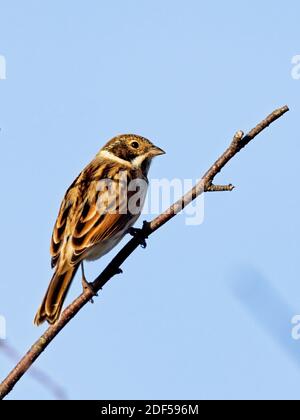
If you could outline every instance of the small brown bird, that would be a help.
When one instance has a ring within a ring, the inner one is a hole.
[[[39,325],[45,321],[51,324],[55,323],[60,315],[64,301],[72,281],[80,265],[82,266],[83,287],[90,287],[84,278],[83,260],[94,260],[99,258],[115,247],[137,220],[141,212],[148,183],[147,177],[151,162],[154,157],[166,153],[161,149],[155,146],[147,139],[137,135],[127,134],[118,136],[109,141],[99,152],[89,165],[83,170],[68,189],[62,202],[53,231],[50,250],[52,258],[51,264],[55,271],[41,305],[35,317],[34,324]],[[145,188],[136,200],[132,200],[137,206],[127,205],[137,192],[129,185],[133,183],[139,185],[144,184]]]

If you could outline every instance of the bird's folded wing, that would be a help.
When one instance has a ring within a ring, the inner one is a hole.
[[[53,231],[50,248],[50,252],[52,257],[51,260],[51,265],[53,269],[55,267],[59,259],[62,246],[65,237],[67,224],[68,224],[69,216],[70,211],[73,205],[72,201],[68,200],[67,195],[61,205],[59,212]]]
[[[78,264],[81,260],[85,258],[86,252],[95,245],[101,245],[101,242],[105,241],[124,231],[130,222],[136,220],[136,214],[133,215],[128,209],[128,203],[130,199],[135,193],[127,190],[127,183],[130,179],[130,173],[127,180],[123,182],[119,179],[110,179],[109,188],[100,184],[94,179],[89,183],[89,187],[80,188],[84,184],[75,181],[67,192],[60,209],[53,232],[51,244],[52,267],[56,266],[64,250],[64,244],[67,245],[68,263],[74,265]]]
[[[72,233],[72,240],[73,254],[70,263],[75,265],[83,259],[85,253],[95,245],[101,245],[101,242],[106,241],[122,232],[133,217],[127,207],[128,200],[127,193],[127,189],[120,194],[117,189],[118,185],[116,182],[116,188],[109,191],[100,191],[95,195],[93,201],[87,198],[82,208],[82,212],[78,217]]]

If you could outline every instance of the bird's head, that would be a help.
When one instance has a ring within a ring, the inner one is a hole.
[[[141,168],[145,172],[147,173],[151,162],[153,158],[166,153],[163,150],[156,146],[146,138],[137,135],[131,134],[125,134],[116,137],[109,141],[102,149],[100,153],[104,154],[108,157],[110,156],[127,162],[131,164],[135,167]]]

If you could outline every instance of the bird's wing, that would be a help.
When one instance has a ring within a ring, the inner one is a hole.
[[[53,230],[50,247],[51,261],[51,267],[54,268],[58,263],[63,250],[63,246],[67,239],[70,233],[70,222],[74,217],[76,213],[76,209],[79,198],[83,195],[81,191],[85,185],[81,182],[84,181],[84,174],[89,170],[90,164],[80,173],[70,186],[66,192],[63,200],[60,207],[59,211]]]
[[[112,238],[119,233],[121,234],[128,225],[136,220],[139,214],[134,214],[128,211],[128,201],[137,191],[128,191],[128,184],[134,178],[142,178],[147,182],[142,173],[132,172],[112,164],[107,164],[95,160],[90,163],[81,173],[69,188],[61,205],[59,213],[53,232],[51,244],[52,267],[57,265],[62,254],[66,255],[69,264],[75,265],[84,259],[87,252],[95,245]],[[145,193],[144,191],[140,200],[144,199]]]
[[[73,202],[67,198],[67,194],[61,205],[59,212],[53,231],[52,235],[50,248],[51,260],[51,267],[53,268],[57,265],[60,255],[66,234],[66,229],[68,222],[70,212],[73,206]]]
[[[120,189],[120,182],[111,180],[109,191],[105,188],[99,188],[98,182],[97,190],[86,196],[80,213],[72,230],[72,242],[73,254],[70,262],[75,265],[79,263],[90,249],[95,245],[99,245],[103,242],[108,240],[119,234],[125,233],[126,226],[136,220],[136,215],[131,214],[128,210],[128,201],[132,193],[127,191],[127,186]]]

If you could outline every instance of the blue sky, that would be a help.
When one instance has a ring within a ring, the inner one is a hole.
[[[300,53],[299,22],[300,4],[295,0],[285,2],[233,1],[126,1],[0,1],[0,54],[6,59],[6,80],[0,80],[0,121],[2,200],[0,211],[2,236],[1,254],[0,311],[7,321],[7,341],[23,354],[45,329],[33,327],[32,320],[50,278],[49,241],[60,202],[66,188],[106,141],[117,133],[132,132],[146,136],[167,151],[167,155],[156,160],[150,172],[152,178],[198,178],[227,146],[236,130],[248,130],[274,109],[287,103],[292,111],[259,137],[222,172],[217,181],[236,184],[235,192],[206,195],[205,218],[201,226],[186,226],[184,216],[178,216],[152,237],[146,250],[139,249],[124,265],[124,274],[109,282],[94,305],[88,305],[57,338],[36,363],[62,386],[70,399],[150,399],[167,398],[182,399],[299,398],[300,362],[300,342],[291,339],[291,317],[300,313],[299,250],[299,105],[300,81],[292,78],[292,58]],[[10,399],[53,398],[52,394],[27,374],[9,395]],[[109,256],[87,266],[87,277],[94,278],[109,260]],[[0,353],[0,378],[12,368],[13,363]],[[80,281],[77,277],[68,298],[68,302],[80,292]]]

